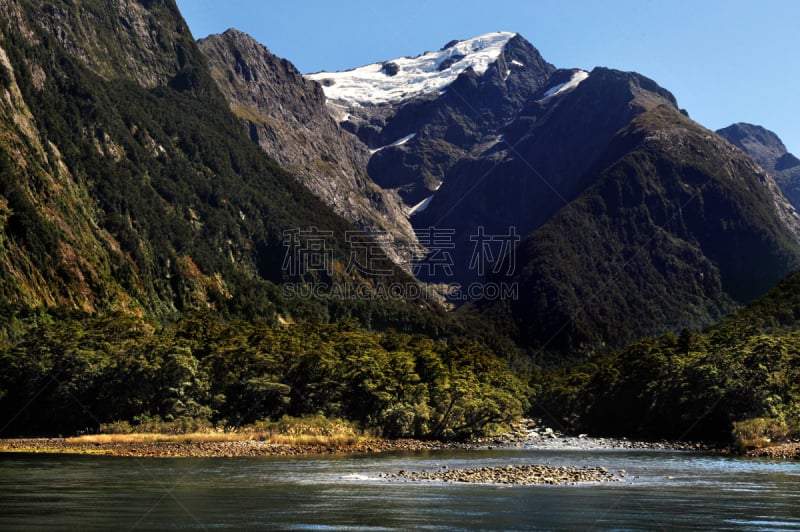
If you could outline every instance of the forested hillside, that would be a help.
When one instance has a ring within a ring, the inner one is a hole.
[[[701,332],[688,331],[640,340],[617,352],[578,366],[540,373],[534,379],[535,409],[555,423],[577,431],[637,437],[729,441],[735,428],[754,440],[779,441],[800,434],[800,274],[795,273],[782,282],[765,297],[736,312],[719,323]]]
[[[361,280],[372,285],[411,280],[383,256],[370,256],[370,266],[382,274],[369,280],[370,271],[348,269],[354,227],[339,217],[251,143],[213,81],[203,58],[172,2],[111,7],[99,2],[90,6],[6,2],[1,45],[4,52],[4,141],[0,147],[0,178],[3,210],[0,254],[3,301],[34,306],[77,308],[88,311],[131,310],[161,319],[194,308],[212,308],[229,315],[273,319],[276,314],[326,316],[325,305],[283,299],[277,285],[287,282],[347,283]],[[307,246],[303,238],[322,240],[325,267],[301,271],[286,266],[288,245]],[[85,26],[84,19],[115,20],[128,17],[150,25],[156,34],[142,37],[108,22]],[[132,50],[148,49],[143,58],[129,56]]]

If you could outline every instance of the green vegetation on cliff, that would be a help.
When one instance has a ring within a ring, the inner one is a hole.
[[[0,100],[0,264],[1,301],[17,305],[73,308],[93,312],[132,311],[159,319],[172,319],[186,310],[209,308],[237,317],[273,319],[278,313],[299,318],[334,319],[371,310],[352,311],[310,298],[290,300],[282,296],[281,283],[362,284],[372,286],[413,281],[384,257],[370,256],[370,267],[382,275],[347,268],[354,251],[347,241],[356,228],[335,214],[251,142],[214,83],[204,59],[171,1],[113,7],[99,2],[71,6],[55,2],[12,2],[8,8],[18,19],[0,22],[0,45],[12,67],[14,99]],[[323,251],[327,267],[305,271],[286,267],[288,234],[320,234]],[[152,25],[154,34],[140,35],[109,22],[136,16]],[[432,305],[400,302],[391,310],[381,309],[378,313],[404,315]],[[84,23],[98,16],[97,25]],[[358,240],[371,244],[366,234]]]

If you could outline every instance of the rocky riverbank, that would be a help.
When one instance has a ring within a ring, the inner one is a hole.
[[[588,468],[566,467],[557,467],[542,465],[526,465],[522,466],[484,467],[470,469],[458,469],[452,470],[445,468],[432,472],[414,472],[400,471],[400,473],[383,476],[391,480],[430,481],[482,484],[523,485],[558,485],[582,483],[612,482],[622,480],[624,473],[616,475],[602,467]]]
[[[515,425],[511,431],[501,436],[486,438],[466,443],[426,441],[405,439],[391,440],[373,439],[344,444],[296,444],[276,443],[261,439],[249,439],[243,435],[241,440],[225,441],[214,441],[194,440],[190,437],[176,441],[123,441],[105,441],[101,442],[85,441],[80,438],[48,438],[0,439],[0,452],[79,454],[95,454],[121,456],[160,457],[191,457],[290,456],[312,454],[353,454],[398,451],[416,451],[450,449],[480,449],[513,448],[563,450],[640,449],[702,451],[714,451],[713,447],[698,443],[676,442],[648,442],[609,438],[594,438],[584,435],[570,436],[531,420],[526,419]]]
[[[590,437],[584,434],[576,435],[568,435],[556,429],[543,425],[540,421],[531,419],[523,419],[512,428],[508,433],[495,437],[482,439],[475,442],[486,447],[521,447],[529,449],[588,450],[611,449],[639,449],[662,450],[699,451],[715,451],[719,449],[715,446],[699,442],[665,441],[641,441],[622,438]]]
[[[346,454],[375,453],[393,451],[418,451],[460,447],[460,445],[416,440],[373,440],[349,444],[287,444],[248,439],[237,441],[206,442],[202,441],[158,442],[85,442],[62,438],[44,438],[40,439],[10,439],[0,440],[0,452],[70,454],[88,454],[139,457],[245,457],[268,456],[291,456],[315,454]]]
[[[795,442],[791,443],[787,443],[750,450],[746,452],[746,456],[787,460],[800,460],[800,442]]]

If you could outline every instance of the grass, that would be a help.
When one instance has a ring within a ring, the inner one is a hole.
[[[749,419],[733,423],[733,433],[734,443],[737,448],[742,451],[773,446],[788,442],[791,437],[798,431],[791,429],[784,419],[774,418],[762,417]]]
[[[206,419],[180,419],[167,421],[156,418],[132,425],[128,422],[117,422],[101,425],[101,433],[62,438],[28,438],[0,440],[0,453],[27,453],[90,454],[103,455],[136,452],[136,445],[181,444],[208,444],[232,442],[257,442],[280,446],[293,447],[300,451],[304,446],[310,452],[316,452],[315,447],[342,448],[378,440],[374,436],[359,429],[355,424],[342,420],[316,416],[296,418],[286,416],[277,421],[263,421],[243,427],[223,429],[213,427]],[[176,454],[174,449],[159,449],[155,447],[148,450],[149,455],[167,456],[192,455],[195,451],[191,447]],[[197,447],[200,452],[209,450]]]
[[[243,427],[224,430],[214,428],[206,421],[191,419],[180,419],[172,421],[151,419],[134,426],[127,422],[118,422],[105,424],[100,427],[101,433],[67,438],[66,443],[109,444],[162,443],[209,443],[243,441],[259,441],[281,445],[306,446],[324,445],[331,446],[351,445],[376,439],[349,422],[338,419],[332,419],[321,416],[310,416],[298,418],[285,416],[277,421],[263,421]]]
[[[66,443],[109,444],[183,443],[211,443],[245,441],[260,441],[280,445],[307,446],[336,446],[351,445],[371,440],[372,438],[362,435],[339,434],[335,435],[309,434],[278,434],[261,431],[242,430],[234,432],[198,432],[183,434],[155,433],[97,434],[66,438]]]

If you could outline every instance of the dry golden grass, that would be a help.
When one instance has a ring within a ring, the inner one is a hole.
[[[240,432],[205,432],[182,434],[141,433],[121,434],[102,434],[77,436],[65,439],[69,443],[115,444],[170,443],[207,443],[245,441],[257,440],[282,445],[309,446],[321,445],[334,446],[352,445],[370,440],[371,438],[347,434],[337,435],[302,434],[274,434],[269,432],[251,431],[242,431]]]
[[[135,444],[158,443],[205,443],[259,441],[281,445],[302,446],[343,446],[376,440],[369,434],[364,432],[351,423],[338,419],[330,419],[323,416],[310,416],[299,418],[285,416],[277,421],[263,421],[242,427],[228,429],[214,428],[195,423],[190,431],[185,431],[186,423],[165,422],[161,420],[140,425],[138,431],[127,422],[116,422],[101,426],[102,433],[67,438],[66,443],[83,444]]]
[[[372,440],[371,438],[361,436],[343,435],[335,435],[331,436],[319,435],[266,435],[263,440],[272,443],[286,445],[309,446],[321,445],[338,446],[352,445]]]
[[[219,432],[203,432],[199,433],[176,434],[154,433],[107,434],[85,435],[67,438],[66,442],[83,443],[98,443],[102,444],[121,443],[152,443],[175,442],[195,442],[199,443],[210,442],[215,442],[238,441],[250,439],[243,434],[230,432],[231,433]]]

